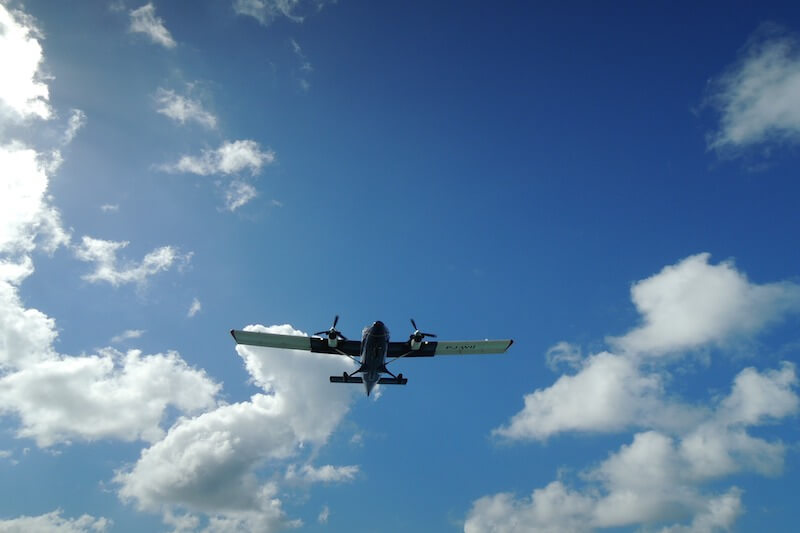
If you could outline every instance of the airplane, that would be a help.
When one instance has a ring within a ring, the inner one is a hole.
[[[483,354],[503,353],[511,346],[513,340],[428,341],[424,338],[436,338],[436,334],[420,332],[413,318],[411,323],[415,330],[405,342],[389,342],[389,330],[382,321],[376,321],[362,330],[362,341],[348,340],[336,327],[340,316],[336,315],[331,328],[315,333],[310,337],[275,334],[252,331],[234,330],[230,332],[237,344],[309,351],[313,352],[334,354],[349,357],[359,364],[358,368],[351,373],[343,372],[341,376],[330,376],[330,383],[364,383],[367,397],[376,384],[389,384],[406,385],[408,380],[400,372],[397,376],[387,369],[388,364],[406,357],[428,357],[440,355]],[[355,375],[363,373],[363,378]],[[392,377],[381,377],[385,374]]]

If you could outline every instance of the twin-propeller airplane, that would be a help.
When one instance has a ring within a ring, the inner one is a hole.
[[[318,332],[311,337],[274,334],[251,331],[231,330],[231,334],[238,344],[300,350],[322,353],[335,354],[348,357],[360,364],[354,372],[329,377],[332,383],[364,383],[368,396],[376,384],[390,384],[405,385],[408,380],[400,373],[396,375],[387,369],[387,365],[399,359],[407,357],[428,357],[442,355],[482,354],[503,353],[511,346],[514,340],[434,341],[425,341],[425,337],[436,338],[436,334],[420,332],[412,318],[411,323],[415,330],[406,342],[389,342],[389,331],[382,321],[377,321],[363,329],[361,341],[348,340],[336,328],[339,318],[337,314],[330,329]],[[363,378],[355,375],[363,373]],[[380,377],[385,374],[392,377]]]

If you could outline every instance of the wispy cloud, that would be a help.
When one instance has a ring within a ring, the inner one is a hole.
[[[189,122],[194,122],[203,126],[209,129],[215,129],[217,125],[217,119],[215,115],[204,109],[200,101],[184,96],[177,94],[175,91],[162,88],[158,88],[154,97],[157,105],[157,112],[162,114],[182,124]]]
[[[17,11],[13,12],[9,11],[4,3],[0,3],[0,63],[3,67],[2,82],[0,82],[0,118],[4,115],[9,118],[18,120],[34,117],[49,119],[52,113],[48,100],[49,90],[39,69],[43,59],[42,48],[38,39],[41,35],[30,16]]]
[[[307,92],[311,86],[308,77],[313,70],[312,66],[303,52],[302,49],[295,39],[290,39],[290,44],[295,55],[298,59],[299,65],[296,70],[296,76],[299,84],[302,90]]]
[[[86,123],[87,119],[85,113],[78,109],[73,109],[68,120],[67,128],[65,129],[62,140],[62,145],[67,145],[71,143],[77,134],[77,133]]]
[[[131,339],[139,338],[146,332],[143,330],[125,330],[124,332],[111,338],[110,342],[115,344]]]
[[[146,254],[140,263],[127,262],[122,266],[118,266],[117,252],[128,245],[129,241],[110,241],[84,236],[80,245],[76,246],[74,250],[76,257],[82,261],[95,263],[95,270],[81,278],[92,283],[106,282],[116,287],[124,284],[133,283],[141,285],[152,275],[167,270],[174,265],[182,265],[188,263],[191,258],[191,254],[180,254],[173,246],[166,246],[158,248]]]
[[[250,16],[256,19],[263,25],[267,25],[280,16],[285,17],[295,22],[302,22],[304,17],[294,14],[294,10],[301,4],[300,0],[234,0],[233,4],[233,8],[236,13],[241,15]]]
[[[235,180],[227,186],[224,193],[226,209],[232,212],[241,207],[256,197],[257,197],[258,193],[254,186],[243,181]]]
[[[187,313],[187,317],[193,317],[202,310],[202,305],[200,301],[195,297],[192,302]]]
[[[247,170],[253,175],[260,173],[263,167],[275,161],[275,153],[271,150],[262,150],[259,144],[252,140],[237,140],[235,141],[224,141],[218,148],[203,150],[199,156],[193,156],[185,155],[181,156],[177,163],[159,166],[161,170],[172,173],[190,173],[201,175],[223,174],[228,175],[237,173]]]
[[[329,519],[330,514],[330,510],[328,506],[326,504],[322,509],[318,516],[317,521],[321,524],[327,524]]]
[[[86,514],[74,519],[63,517],[63,510],[56,510],[46,514],[35,516],[22,516],[10,519],[0,520],[0,530],[12,532],[17,531],[75,533],[93,532],[100,533],[107,531],[113,525],[112,521],[102,517],[97,518],[93,516]]]
[[[114,212],[118,212],[120,206],[117,204],[104,204],[100,206],[101,211],[106,212],[104,213]]]
[[[737,62],[710,85],[708,102],[720,111],[719,129],[708,137],[709,148],[725,152],[770,141],[800,143],[800,46],[798,39],[775,25],[765,24],[751,37]]]
[[[155,15],[155,7],[151,2],[145,5],[130,11],[130,24],[129,31],[133,33],[142,33],[148,36],[153,43],[159,44],[167,48],[174,48],[176,44],[161,18]]]
[[[335,466],[331,465],[325,465],[317,468],[307,464],[298,469],[295,465],[290,465],[285,475],[286,481],[298,481],[306,483],[329,483],[346,482],[354,480],[360,469],[358,465]]]

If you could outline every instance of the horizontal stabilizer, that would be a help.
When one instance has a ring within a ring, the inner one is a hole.
[[[342,376],[330,376],[330,383],[363,383],[362,377]]]
[[[403,385],[407,384],[408,380],[407,378],[380,378],[378,382],[380,384],[388,384]]]

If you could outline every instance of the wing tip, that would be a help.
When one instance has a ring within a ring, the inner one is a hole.
[[[235,332],[236,330],[231,328],[230,333],[234,340],[238,345],[238,340],[236,339]]]

